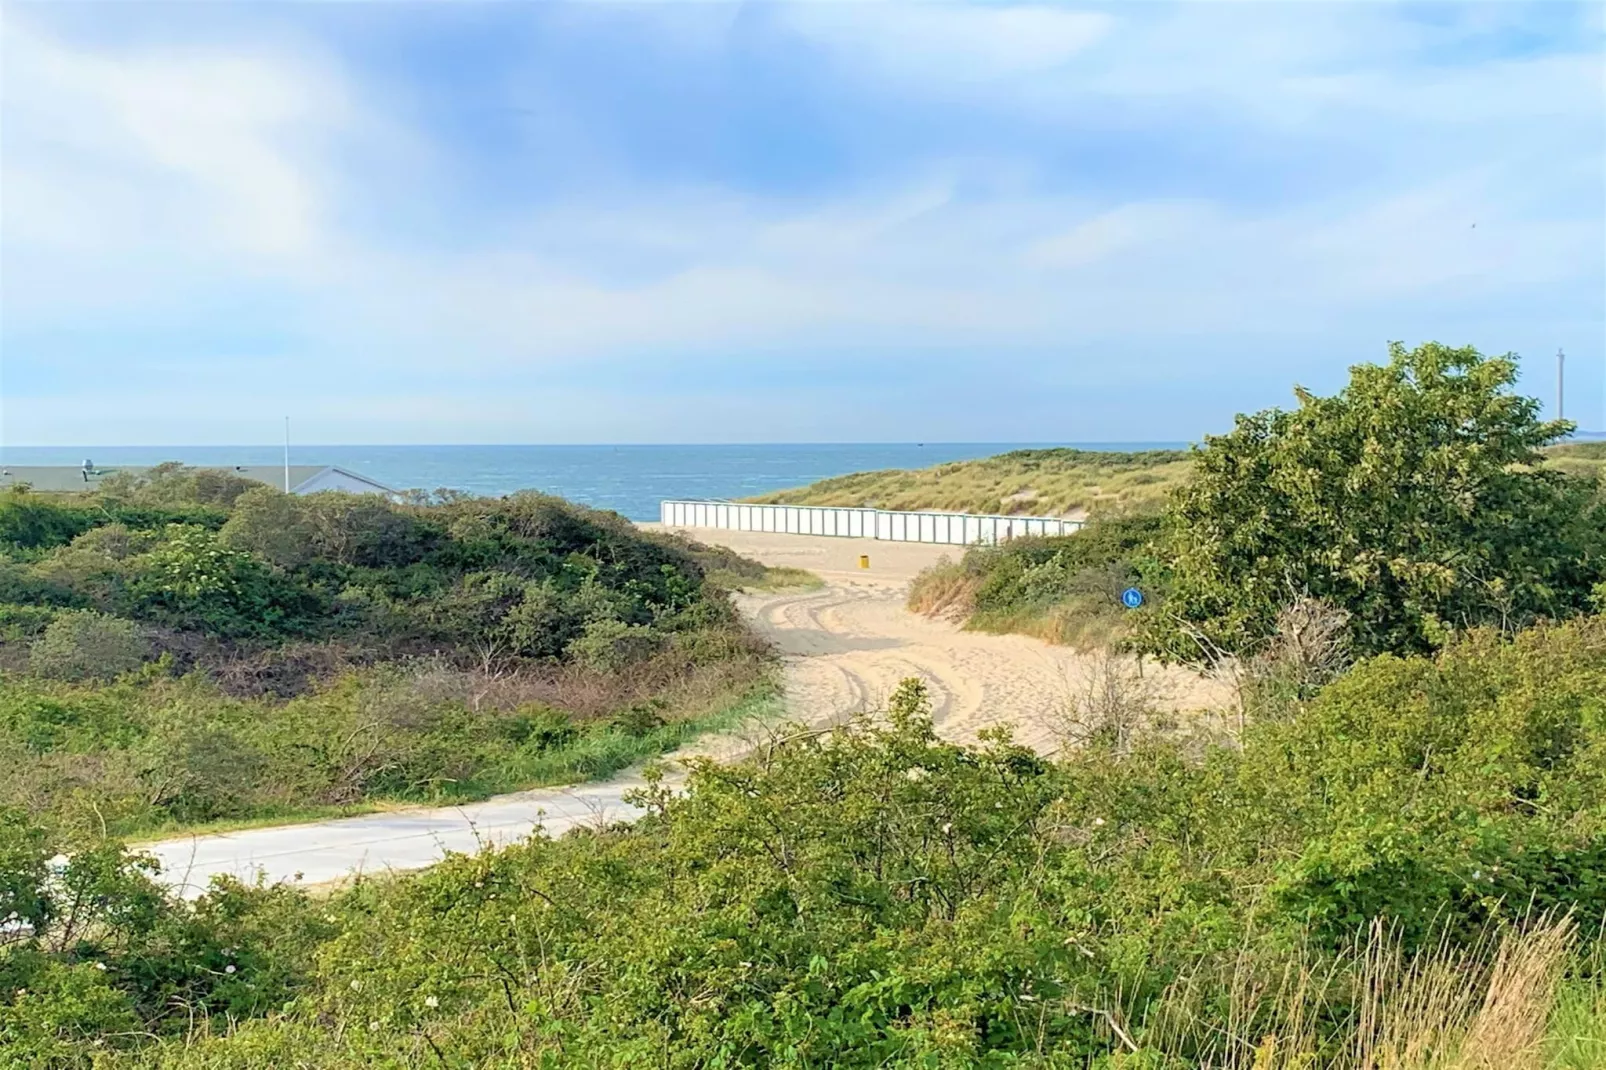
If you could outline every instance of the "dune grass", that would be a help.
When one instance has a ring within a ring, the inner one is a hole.
[[[988,458],[944,464],[924,469],[879,471],[847,475],[750,499],[754,503],[866,507],[901,510],[936,509],[962,512],[1054,516],[1089,514],[1157,504],[1169,489],[1184,478],[1190,466],[1187,451],[1106,452],[1066,449],[1018,450]]]
[[[707,573],[707,583],[726,590],[754,592],[801,591],[816,590],[824,586],[824,581],[818,576],[806,570],[792,567],[766,567],[764,575],[756,577],[718,570]]]
[[[1546,449],[1548,466],[1569,475],[1594,478],[1598,480],[1606,480],[1606,441],[1565,443]]]
[[[923,509],[1012,515],[1077,516],[1157,508],[1170,490],[1186,478],[1192,463],[1186,450],[1156,450],[1124,453],[1067,449],[1019,450],[983,459],[948,463],[922,469],[896,469],[850,474],[749,499],[753,503],[919,510]],[[1570,475],[1606,478],[1606,441],[1559,444],[1546,450],[1548,466]]]

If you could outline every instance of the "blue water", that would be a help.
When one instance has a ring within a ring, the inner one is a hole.
[[[291,446],[292,464],[338,465],[398,489],[450,488],[485,495],[501,495],[524,489],[536,489],[639,520],[656,520],[662,498],[740,498],[801,485],[832,476],[877,469],[922,467],[1031,447],[1021,444],[883,444],[428,446]],[[78,465],[88,460],[105,467],[179,461],[195,465],[280,464],[283,448],[258,446],[166,447],[6,447],[5,461],[20,465]],[[1182,448],[1185,443],[1066,443],[1083,449],[1122,450]]]

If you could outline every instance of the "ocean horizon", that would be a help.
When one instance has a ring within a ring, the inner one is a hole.
[[[339,445],[291,444],[290,462],[299,465],[336,465],[401,490],[452,489],[491,497],[532,489],[621,514],[632,520],[656,520],[663,499],[728,499],[748,497],[861,471],[921,467],[988,456],[1019,449],[1072,448],[1109,452],[1187,448],[1188,442],[934,443],[803,443],[675,445]],[[283,446],[257,445],[228,446],[7,446],[3,463],[22,465],[80,465],[89,460],[99,467],[140,466],[172,461],[205,466],[276,465],[284,460]]]

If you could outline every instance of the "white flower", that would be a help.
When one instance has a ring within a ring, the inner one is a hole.
[[[98,970],[104,972],[107,968],[104,962],[98,962],[98,961],[94,963],[94,967]]]
[[[907,780],[914,781],[920,781],[925,779],[928,775],[927,770],[922,767],[910,767],[905,774]]]
[[[1105,820],[1101,817],[1095,819],[1093,823],[1096,827],[1101,827],[1105,824]]]
[[[236,965],[230,964],[225,967],[224,972],[227,974],[234,974],[236,971]]]
[[[433,1009],[439,1007],[439,1002],[437,996],[431,995],[425,998],[424,1003],[427,1008]]]
[[[361,984],[360,980],[354,979],[350,983],[350,989],[353,991],[361,991]]]
[[[380,1029],[381,1023],[377,1020],[371,1020],[368,1027],[370,1031],[376,1032]]]
[[[944,823],[941,828],[942,833],[946,834],[951,833],[952,827],[951,823]]]

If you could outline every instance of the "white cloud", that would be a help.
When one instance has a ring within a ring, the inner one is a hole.
[[[1425,161],[1329,198],[1251,206],[1191,197],[1148,199],[1109,190],[1054,196],[1003,180],[975,187],[976,160],[924,167],[846,197],[768,197],[729,188],[614,188],[503,216],[493,238],[438,247],[355,229],[345,208],[374,192],[460,197],[433,167],[421,132],[396,131],[350,72],[310,55],[260,49],[132,51],[76,47],[9,16],[5,46],[3,194],[4,309],[8,330],[156,322],[179,332],[211,326],[217,297],[243,293],[277,302],[296,337],[286,363],[395,377],[448,364],[462,381],[623,353],[661,362],[689,352],[789,351],[799,363],[843,345],[1066,347],[1377,322],[1380,339],[1405,307],[1416,322],[1468,323],[1486,302],[1541,301],[1601,275],[1602,215],[1551,195],[1600,180],[1599,147],[1584,142],[1556,161],[1501,160],[1481,131],[1564,118],[1567,131],[1602,109],[1579,96],[1592,72],[1569,56],[1430,72],[1368,67],[1354,56],[1397,56],[1414,45],[1390,35],[1368,53],[1364,33],[1326,7],[1304,36],[1290,23],[1210,22],[1194,9],[1154,27],[1061,9],[819,4],[783,10],[787,25],[878,76],[946,92],[965,82],[1009,81],[998,103],[1214,99],[1275,124],[1331,105],[1367,111],[1376,127],[1342,127],[1339,138],[1387,137],[1391,115],[1461,124],[1469,135],[1420,147]],[[72,409],[64,399],[29,402],[44,424]],[[422,419],[405,387],[386,419]],[[1019,164],[1006,159],[978,165],[1002,173]],[[419,166],[394,167],[396,145]],[[1245,30],[1229,46],[1223,25]]]
[[[154,236],[251,255],[291,255],[311,251],[323,229],[313,159],[319,135],[341,131],[352,119],[342,84],[308,61],[281,56],[170,50],[121,54],[74,49],[18,19],[13,10],[6,19],[4,104],[9,146],[2,165],[6,191],[4,225],[8,242],[82,249],[97,236],[102,244],[152,242]]]

